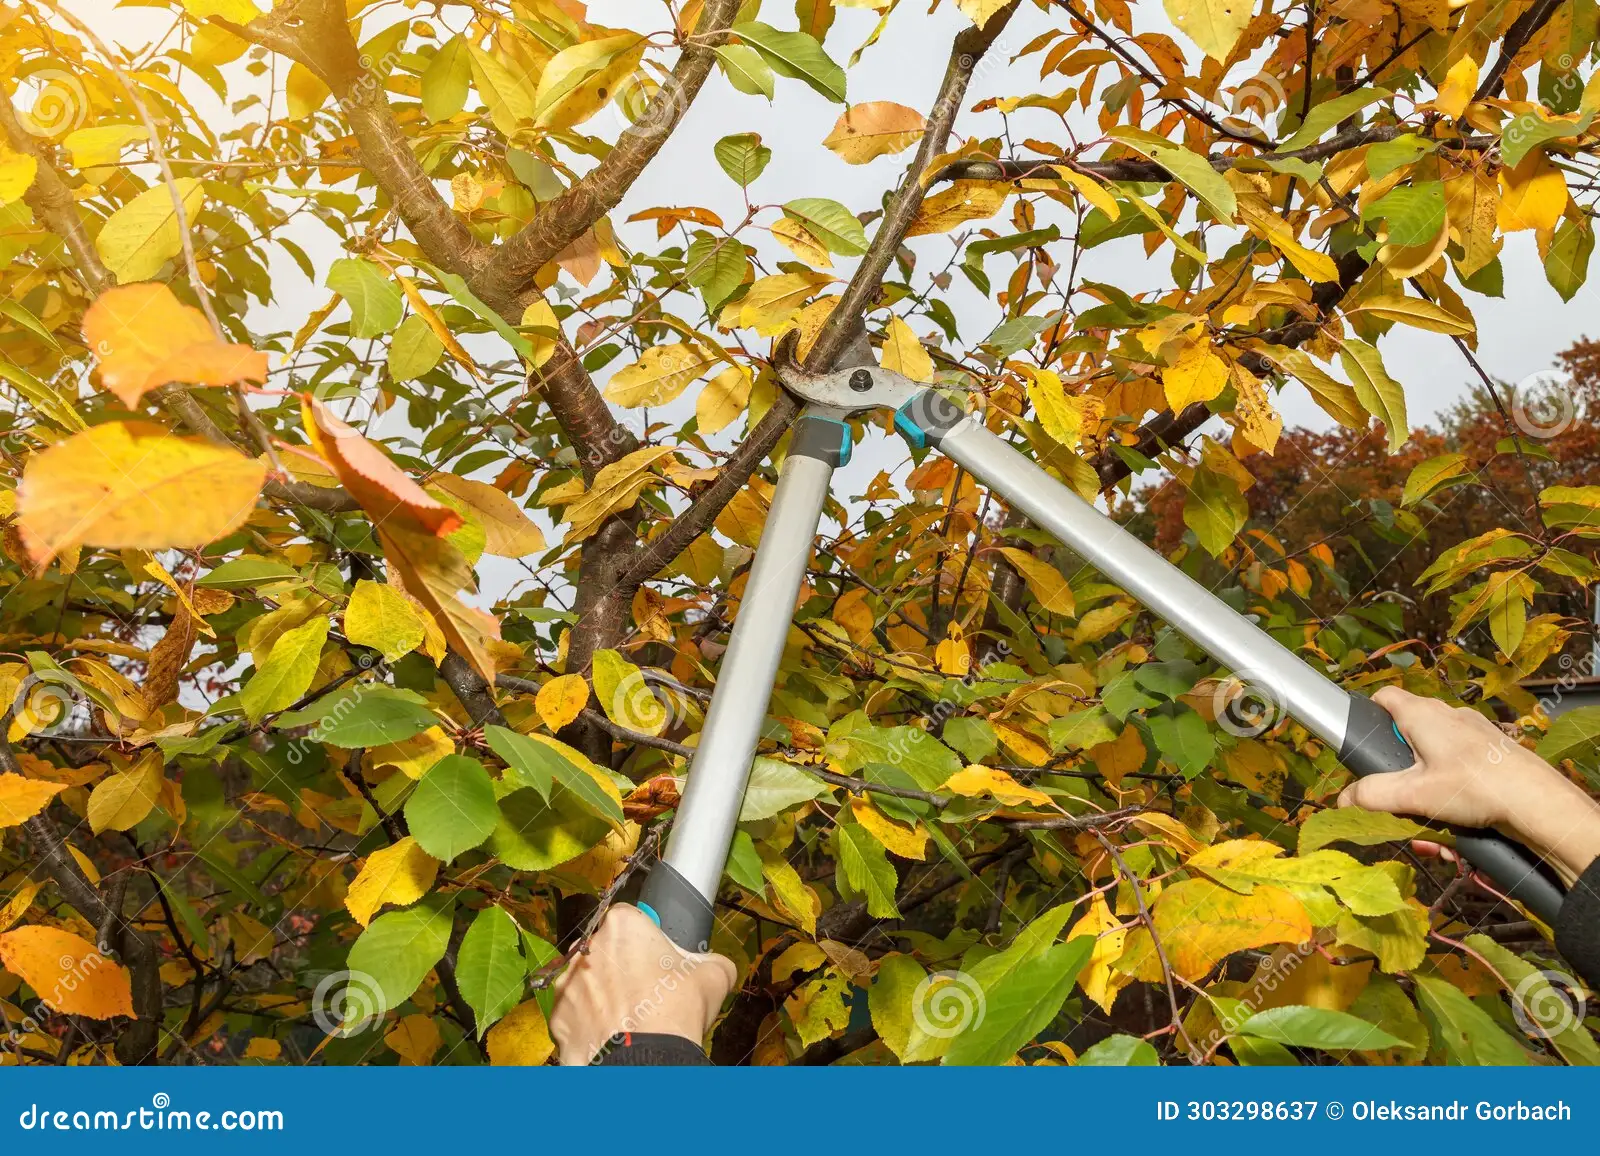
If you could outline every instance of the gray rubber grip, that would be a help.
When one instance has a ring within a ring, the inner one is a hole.
[[[640,907],[654,916],[662,931],[680,947],[693,952],[707,952],[713,924],[713,905],[665,861],[658,861],[652,868],[641,894]]]
[[[1566,894],[1551,869],[1527,848],[1495,832],[1481,829],[1453,828],[1457,853],[1506,895],[1520,903],[1544,922],[1553,926]],[[1407,769],[1415,763],[1415,754],[1399,732],[1393,718],[1380,706],[1363,695],[1352,693],[1345,740],[1338,757],[1358,777]]]

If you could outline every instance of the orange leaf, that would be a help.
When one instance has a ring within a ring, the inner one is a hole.
[[[465,524],[459,513],[432,498],[379,448],[333,414],[316,398],[307,396],[304,405],[304,426],[314,448],[333,468],[344,488],[356,499],[376,525],[388,529],[416,529],[441,538]]]
[[[0,964],[23,979],[47,1006],[58,1013],[105,1020],[120,1015],[134,1017],[129,974],[125,969],[105,958],[92,944],[75,935],[55,928],[30,925],[0,935]]]
[[[182,303],[165,284],[150,282],[117,287],[102,294],[83,316],[83,337],[98,358],[101,383],[131,409],[144,393],[174,381],[206,386],[224,386],[247,380],[266,381],[267,356],[246,345],[219,342],[201,311]]]

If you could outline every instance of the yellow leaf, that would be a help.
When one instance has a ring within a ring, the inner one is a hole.
[[[1552,230],[1566,210],[1569,195],[1563,174],[1542,151],[1533,151],[1514,169],[1501,169],[1499,175],[1502,195],[1498,208],[1498,223],[1502,233],[1531,229],[1545,231]]]
[[[725,428],[734,421],[747,406],[752,386],[752,377],[744,366],[731,366],[712,378],[701,391],[696,400],[696,414],[698,429],[701,434],[713,434]]]
[[[387,663],[396,660],[420,646],[424,637],[424,628],[420,611],[401,591],[389,585],[363,579],[357,582],[344,613],[344,633],[351,643],[376,649]]]
[[[1477,88],[1479,79],[1479,63],[1470,56],[1464,56],[1448,70],[1444,83],[1440,87],[1433,103],[1434,107],[1447,117],[1457,118],[1463,115]]]
[[[908,232],[907,237],[946,233],[967,222],[991,217],[999,211],[1012,188],[1008,183],[967,180],[957,180],[947,189],[924,200]]]
[[[1052,166],[1052,170],[1064,181],[1073,187],[1094,207],[1100,210],[1112,222],[1118,221],[1122,210],[1108,189],[1093,177],[1064,166]]]
[[[947,637],[939,642],[935,651],[935,663],[941,673],[960,677],[966,674],[971,664],[971,653],[959,623],[952,621],[948,628]]]
[[[1078,982],[1085,995],[1109,1014],[1119,991],[1133,981],[1132,977],[1113,969],[1112,964],[1123,954],[1127,933],[1109,908],[1103,894],[1096,894],[1091,901],[1088,912],[1067,932],[1067,941],[1086,935],[1096,937],[1095,946],[1088,962],[1079,974]]]
[[[829,136],[822,143],[849,164],[865,164],[878,157],[901,152],[922,137],[926,122],[918,110],[890,101],[878,101],[853,106],[840,116]]]
[[[1006,7],[1010,0],[957,0],[957,7],[981,29],[993,15]]]
[[[1206,55],[1219,62],[1225,62],[1254,13],[1254,0],[1163,0],[1167,15]]]
[[[96,785],[88,799],[87,815],[92,829],[97,835],[106,830],[126,831],[143,821],[160,798],[163,780],[161,754],[152,749],[145,754],[128,770],[107,776]]]
[[[218,341],[201,311],[182,303],[164,283],[145,283],[114,288],[98,297],[83,316],[84,341],[98,358],[101,383],[130,409],[136,406],[145,392],[174,381],[207,386],[223,386],[245,381],[266,381],[268,368],[266,355],[246,345]]]
[[[437,1027],[429,1016],[418,1013],[402,1017],[384,1036],[385,1045],[402,1058],[402,1066],[427,1066],[442,1044],[442,1038]]]
[[[155,277],[169,260],[178,255],[182,247],[179,223],[171,192],[165,184],[159,183],[135,196],[107,219],[95,241],[96,248],[107,267],[121,283],[150,280]],[[199,179],[183,177],[174,182],[182,201],[185,214],[192,227],[205,199],[203,184]]]
[[[881,361],[883,369],[903,375],[914,381],[929,383],[933,381],[934,369],[931,357],[908,325],[899,316],[891,316],[887,325]]]
[[[1282,419],[1273,406],[1260,380],[1239,364],[1233,363],[1229,366],[1236,392],[1235,418],[1239,429],[1250,443],[1268,454],[1274,453],[1283,425]]]
[[[369,748],[367,758],[371,767],[393,766],[412,780],[417,780],[442,758],[454,752],[454,744],[440,726],[434,726],[410,738]]]
[[[698,344],[676,343],[651,348],[635,363],[616,372],[607,384],[604,394],[606,399],[630,408],[662,405],[675,399],[692,383],[720,361],[719,357]]]
[[[771,336],[784,329],[811,297],[822,286],[830,283],[835,279],[822,274],[787,273],[761,278],[755,281],[742,299],[729,307],[729,312],[737,310],[737,327],[754,328],[762,336]],[[730,322],[726,312],[722,320],[725,326]]]
[[[476,590],[475,572],[460,551],[447,540],[401,525],[379,526],[374,527],[383,553],[409,594],[417,599],[451,646],[467,659],[489,683],[494,681],[497,664],[493,653],[500,641],[500,622],[493,616],[462,601],[462,590]],[[425,634],[424,648],[431,644]]]
[[[593,682],[596,701],[613,722],[628,729],[654,736],[662,733],[670,720],[665,704],[656,696],[640,669],[615,650],[603,649],[596,652],[593,659]]]
[[[483,375],[470,355],[456,338],[453,332],[410,279],[390,269],[415,313],[420,317],[450,355],[459,365],[475,378],[483,381]]]
[[[94,945],[64,930],[41,926],[24,926],[0,935],[0,966],[23,979],[53,1012],[102,1020],[120,1015],[134,1017],[129,972],[102,956]]]
[[[0,775],[0,828],[17,826],[43,811],[53,797],[65,789],[65,784],[47,782],[26,778],[18,774],[7,772]]]
[[[1252,233],[1267,241],[1285,257],[1308,280],[1316,282],[1336,282],[1339,278],[1338,267],[1330,256],[1307,248],[1298,242],[1290,225],[1274,213],[1264,199],[1258,196],[1245,195],[1239,198],[1237,207],[1241,217]]]
[[[792,217],[781,217],[771,225],[770,230],[773,236],[800,260],[815,267],[824,269],[832,267],[832,259],[827,249],[804,224]]]
[[[38,565],[76,544],[147,549],[192,548],[206,545],[238,528],[250,514],[267,472],[264,463],[200,439],[178,437],[154,424],[111,422],[80,432],[29,459],[19,491],[19,525],[27,550]]]
[[[1308,941],[1315,931],[1301,902],[1281,887],[1258,885],[1250,895],[1240,895],[1207,879],[1191,879],[1168,885],[1155,903],[1154,926],[1174,972],[1185,980],[1199,980],[1217,963],[1235,952],[1277,943],[1298,944]],[[1142,927],[1129,934],[1125,952],[1118,962],[1118,969],[1140,979],[1158,983],[1163,976],[1148,930]]]
[[[587,491],[568,505],[565,514],[570,525],[564,541],[569,545],[583,540],[595,532],[604,521],[614,513],[632,506],[646,486],[661,483],[661,478],[651,468],[674,453],[673,446],[652,445],[641,448],[601,468]]]
[[[247,1059],[260,1059],[270,1061],[280,1059],[282,1052],[282,1044],[277,1040],[265,1037],[258,1036],[251,1039],[247,1045],[243,1055]]]
[[[1100,399],[1086,396],[1068,396],[1059,376],[1052,371],[1036,369],[1027,371],[1027,393],[1037,416],[1050,438],[1068,449],[1075,448],[1083,438],[1086,422],[1099,419],[1101,404]]]
[[[421,898],[433,886],[440,862],[424,852],[412,837],[406,836],[391,846],[372,852],[346,893],[345,906],[364,928],[383,905],[406,906]]]
[[[535,703],[541,719],[552,733],[559,731],[577,718],[587,704],[589,693],[588,683],[581,675],[571,674],[558,677],[544,684],[537,693]]]
[[[106,124],[77,130],[67,135],[61,143],[72,153],[72,162],[79,170],[111,164],[117,161],[128,144],[148,139],[148,130],[141,125],[129,124]]]
[[[816,932],[816,895],[800,878],[796,870],[781,853],[773,851],[763,845],[757,847],[762,863],[762,871],[778,909],[809,934],[814,936]]]
[[[0,145],[0,206],[21,200],[34,181],[37,171],[37,159],[30,154],[15,152]]]
[[[1003,771],[979,765],[969,765],[949,778],[939,789],[966,797],[991,796],[1001,803],[1010,806],[1029,804],[1040,806],[1050,805],[1052,799],[1043,792],[1016,782],[1009,774]]]
[[[1013,547],[1002,547],[999,551],[1023,578],[1029,589],[1045,610],[1055,614],[1072,615],[1075,609],[1075,601],[1070,587],[1065,578],[1053,567],[1023,550]]]
[[[467,42],[474,87],[487,105],[494,127],[506,138],[513,136],[521,125],[532,120],[534,115],[534,98],[525,79],[502,59],[483,49],[469,38]]]
[[[1213,353],[1208,342],[1202,339],[1188,346],[1173,364],[1163,371],[1162,377],[1166,400],[1171,410],[1175,415],[1192,403],[1210,401],[1219,395],[1228,383],[1228,363]]]
[[[544,1014],[536,1000],[530,1000],[515,1008],[490,1029],[485,1039],[492,1066],[541,1066],[550,1058],[555,1049]]]
[[[908,826],[887,816],[866,798],[857,798],[851,803],[852,813],[861,826],[890,851],[905,858],[917,860],[925,860],[928,835],[920,824]]]
[[[555,352],[561,332],[559,321],[549,303],[541,297],[525,308],[521,321],[521,328],[549,331],[545,333],[534,332],[526,335],[533,347],[528,360],[534,369],[541,368]]]
[[[503,491],[492,485],[459,477],[452,474],[436,474],[428,480],[428,487],[441,490],[466,507],[466,513],[481,525],[486,535],[485,552],[499,557],[520,558],[544,549],[546,543],[542,532],[517,503]]]
[[[534,117],[536,127],[560,129],[571,128],[591,118],[612,99],[624,79],[637,68],[648,42],[638,33],[628,32],[596,40],[584,41],[558,52],[544,68],[534,98]]]
[[[25,916],[42,887],[41,883],[29,882],[23,884],[0,909],[0,932],[5,931]]]

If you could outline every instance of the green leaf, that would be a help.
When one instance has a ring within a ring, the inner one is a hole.
[[[1202,465],[1195,469],[1183,510],[1184,524],[1194,532],[1201,546],[1215,558],[1231,545],[1248,518],[1249,508],[1237,482],[1232,477]]]
[[[528,966],[521,949],[521,931],[513,918],[499,906],[489,906],[479,913],[464,937],[456,960],[456,975],[460,993],[474,1013],[479,1039],[496,1022],[521,1002]]]
[[[713,147],[714,155],[723,170],[733,181],[746,188],[762,174],[772,157],[772,151],[761,143],[761,137],[755,133],[743,133],[723,137]]]
[[[1116,1034],[1098,1042],[1084,1051],[1078,1058],[1078,1066],[1160,1066],[1159,1056],[1154,1047],[1146,1041],[1134,1036],[1123,1034]]]
[[[1404,1046],[1403,1042],[1377,1026],[1345,1012],[1310,1006],[1289,1005],[1269,1009],[1252,1015],[1238,1027],[1241,1033],[1289,1046],[1325,1050],[1376,1050]]]
[[[344,298],[351,310],[350,335],[356,338],[375,338],[387,334],[399,324],[403,311],[403,295],[398,285],[380,266],[363,258],[341,258],[333,263],[326,280],[326,286]]]
[[[1405,483],[1401,503],[1402,507],[1411,507],[1442,488],[1469,480],[1473,475],[1467,456],[1463,453],[1455,452],[1437,456],[1420,463],[1412,469]]]
[[[1362,406],[1385,425],[1390,453],[1396,452],[1409,438],[1404,391],[1402,386],[1388,375],[1377,349],[1368,343],[1349,338],[1339,338],[1341,363]]]
[[[832,253],[845,256],[860,255],[866,251],[867,243],[863,227],[854,215],[841,203],[827,198],[801,198],[783,205],[785,215],[800,222]]]
[[[302,710],[279,716],[275,725],[281,729],[311,727],[313,740],[347,749],[372,747],[403,741],[437,724],[438,719],[425,705],[420,695],[380,684],[354,683],[324,696]]]
[[[876,918],[895,918],[900,915],[894,899],[899,880],[893,867],[888,861],[885,848],[862,827],[852,822],[837,828],[838,866],[850,888],[865,898],[868,914]]]
[[[196,586],[229,589],[245,589],[277,581],[298,579],[298,573],[292,566],[277,560],[249,555],[245,555],[222,564],[196,580]]]
[[[1387,243],[1402,247],[1412,247],[1425,244],[1437,237],[1445,222],[1446,212],[1443,183],[1436,180],[1416,185],[1405,185],[1394,188],[1367,206],[1363,214],[1365,218],[1385,221],[1387,226]]]
[[[739,822],[751,822],[771,818],[794,806],[818,797],[828,790],[827,784],[795,766],[777,759],[757,756],[754,761],[739,815]]]
[[[942,1063],[949,1065],[994,1065],[1003,1063],[1047,1027],[1056,1017],[1092,953],[1095,941],[1092,936],[1080,936],[1066,943],[1058,944],[1004,972],[993,984],[984,986],[983,1017],[955,1038]]]
[[[488,850],[507,865],[517,871],[542,871],[569,861],[604,839],[611,828],[569,790],[557,783],[552,788],[548,804],[532,789],[518,789],[504,796],[499,803],[501,818],[490,837]]]
[[[1554,764],[1568,758],[1592,766],[1600,762],[1600,706],[1586,706],[1567,711],[1554,720],[1545,736],[1536,747],[1536,754]]]
[[[420,315],[413,314],[402,321],[390,344],[387,359],[389,374],[395,382],[415,380],[433,370],[441,360],[444,350],[442,342]]]
[[[342,1000],[335,1002],[345,1010],[344,1034],[351,1034],[409,998],[446,953],[452,928],[454,904],[450,897],[433,895],[406,909],[377,916],[353,944],[346,960],[350,977]]]
[[[454,754],[443,758],[425,773],[405,805],[404,813],[409,830],[423,850],[447,864],[461,854],[483,844],[500,820],[493,781],[482,764],[466,756]]]
[[[844,70],[830,58],[815,38],[804,32],[781,32],[762,22],[751,21],[734,25],[731,32],[760,54],[766,63],[778,74],[803,81],[820,94],[833,102],[844,103],[846,99],[846,76]]]
[[[885,956],[881,961],[868,991],[868,1006],[873,1027],[885,1044],[898,1057],[905,1061],[916,1022],[916,993],[927,977],[927,972],[912,956],[896,953]]]
[[[1367,151],[1365,161],[1369,176],[1376,182],[1397,169],[1414,162],[1436,150],[1437,144],[1414,134],[1405,134],[1390,141],[1374,144]]]
[[[1334,842],[1344,842],[1365,845],[1407,841],[1420,837],[1432,839],[1442,837],[1408,819],[1383,812],[1368,811],[1358,807],[1319,810],[1307,819],[1301,827],[1298,842],[1298,853],[1302,856],[1308,855]]]
[[[472,76],[470,54],[467,43],[462,36],[456,35],[440,47],[421,76],[421,97],[423,109],[430,122],[436,123],[447,120],[464,109]]]
[[[1548,283],[1555,289],[1565,302],[1570,301],[1586,280],[1588,267],[1595,244],[1594,232],[1587,222],[1568,218],[1559,226],[1544,261],[1544,267]]]
[[[1111,130],[1112,137],[1162,166],[1196,195],[1220,222],[1231,222],[1236,214],[1237,200],[1234,191],[1224,178],[1211,164],[1209,159],[1144,130],[1128,128]]]
[[[775,96],[775,83],[772,69],[757,50],[742,44],[726,44],[714,48],[721,70],[735,89],[746,94],[763,96],[770,101]]]
[[[1414,980],[1416,993],[1436,1044],[1445,1054],[1447,1063],[1453,1066],[1524,1066],[1529,1063],[1528,1053],[1499,1027],[1492,1017],[1461,991],[1446,980],[1435,976],[1415,975]]]
[[[1595,116],[1593,111],[1572,119],[1547,119],[1538,112],[1531,110],[1508,121],[1501,130],[1501,155],[1503,163],[1509,168],[1517,167],[1530,151],[1551,141],[1580,135],[1588,129]]]
[[[984,719],[963,716],[950,719],[945,723],[942,733],[942,742],[958,751],[970,763],[981,763],[997,750],[998,740],[993,725]]]
[[[765,892],[761,860],[751,836],[746,831],[736,830],[730,849],[726,870],[727,876],[740,886],[758,896],[763,896]]]
[[[182,248],[182,238],[171,189],[159,182],[131,199],[106,220],[95,239],[95,246],[107,267],[122,284],[156,278],[167,261],[177,257]],[[185,215],[192,230],[205,201],[205,189],[201,180],[181,176],[172,183],[182,199]]]
[[[1186,778],[1193,778],[1208,767],[1216,752],[1216,741],[1211,728],[1199,713],[1190,709],[1180,709],[1175,714],[1159,713],[1146,715],[1145,720],[1160,754],[1179,769]]]
[[[1297,130],[1274,151],[1281,153],[1295,151],[1314,143],[1337,124],[1372,104],[1385,99],[1392,95],[1388,90],[1379,88],[1364,88],[1320,104],[1313,108]]]
[[[1584,1024],[1585,998],[1583,992],[1575,988],[1576,981],[1569,976],[1559,985],[1551,982],[1551,977],[1559,975],[1521,957],[1480,932],[1467,937],[1465,943],[1481,954],[1509,986],[1508,995],[1528,1035],[1545,1035],[1570,1065],[1600,1066],[1600,1047]]]
[[[279,636],[266,660],[240,692],[239,701],[250,721],[256,724],[268,714],[288,708],[306,694],[316,673],[329,628],[329,618],[319,615]]]
[[[485,728],[485,738],[491,750],[507,763],[506,781],[535,790],[543,800],[548,801],[552,786],[556,779],[556,762],[565,762],[555,749],[502,726],[490,725]]]
[[[713,314],[744,282],[749,263],[743,244],[731,238],[718,238],[706,232],[699,232],[688,249],[685,258],[685,272],[689,284],[700,291],[709,312]]]

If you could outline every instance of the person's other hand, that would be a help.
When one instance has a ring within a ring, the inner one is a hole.
[[[701,1043],[738,976],[734,964],[723,955],[684,952],[635,906],[619,904],[608,910],[585,955],[578,955],[554,984],[555,1000],[550,1026],[562,1065],[588,1065],[608,1040],[624,1032],[671,1034]]]
[[[1404,771],[1371,775],[1348,786],[1340,797],[1338,805],[1408,814],[1468,827],[1493,828],[1532,848],[1571,882],[1600,854],[1600,805],[1534,753],[1523,747],[1478,712],[1417,696],[1396,687],[1383,687],[1372,698],[1391,714],[1416,756],[1416,764]]]

